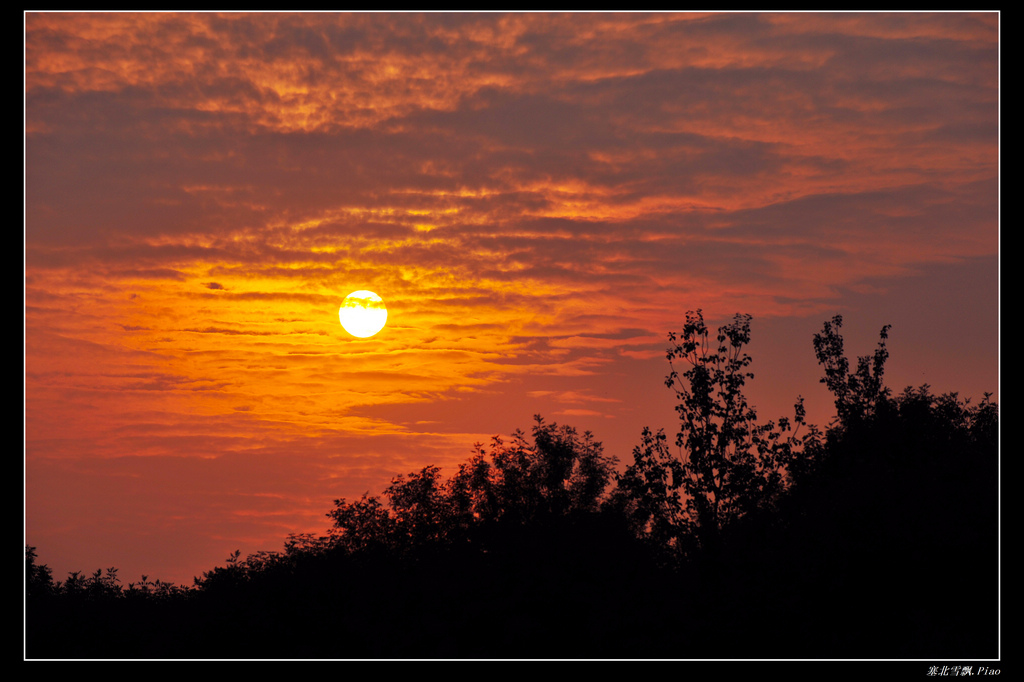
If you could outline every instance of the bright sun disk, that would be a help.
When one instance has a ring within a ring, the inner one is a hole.
[[[387,310],[381,297],[372,291],[364,290],[358,290],[347,295],[338,311],[341,324],[346,331],[353,336],[360,338],[370,337],[378,333],[385,325],[387,318]]]

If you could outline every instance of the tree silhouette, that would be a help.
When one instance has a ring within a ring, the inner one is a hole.
[[[602,446],[586,431],[581,437],[573,427],[548,424],[537,414],[532,432],[533,444],[529,443],[522,431],[517,431],[507,446],[499,437],[492,440],[491,473],[488,484],[495,507],[488,511],[496,518],[508,518],[523,522],[540,515],[555,516],[596,511],[614,470],[615,459],[604,456]]]
[[[26,587],[26,597],[30,599],[48,596],[54,592],[54,586],[51,569],[45,564],[38,564],[36,548],[25,545],[26,567],[25,571]]]
[[[454,521],[452,503],[440,475],[440,469],[435,466],[427,466],[417,473],[412,473],[407,476],[398,475],[385,491],[391,510],[390,532],[394,542],[403,546],[442,543],[451,539]]]
[[[808,438],[798,438],[792,423],[798,428],[806,419],[801,397],[796,403],[793,423],[785,417],[776,422],[759,423],[755,409],[749,405],[743,391],[746,381],[754,376],[748,369],[752,359],[744,350],[750,339],[750,316],[737,314],[731,323],[719,328],[714,344],[700,310],[688,312],[682,333],[670,333],[667,355],[671,370],[664,383],[675,392],[680,423],[675,442],[678,451],[672,452],[663,433],[644,429],[641,445],[634,450],[634,462],[618,480],[618,502],[639,529],[660,544],[690,541],[706,547],[714,544],[723,525],[756,509],[772,505],[787,485],[787,471],[804,453],[803,445],[814,442],[818,435],[813,429]],[[684,361],[690,367],[680,375],[674,363]]]
[[[390,546],[393,526],[393,520],[379,498],[365,493],[360,500],[351,503],[343,498],[334,501],[334,509],[326,514],[334,521],[333,533],[335,542],[350,551],[362,551]]]
[[[334,521],[335,542],[353,552],[370,548],[399,550],[434,545],[465,544],[481,537],[480,529],[536,523],[541,520],[596,512],[613,476],[615,460],[604,455],[602,446],[587,432],[580,436],[574,428],[546,422],[537,414],[531,440],[521,431],[516,431],[508,442],[495,435],[489,450],[480,443],[474,444],[474,454],[449,480],[442,480],[439,467],[428,466],[419,471],[395,477],[384,493],[385,501],[368,493],[354,503],[340,498],[328,516]]]
[[[814,348],[838,414],[803,470],[770,514],[753,514],[731,529],[714,577],[720,593],[730,595],[712,606],[719,613],[741,610],[746,614],[743,640],[762,643],[765,653],[784,648],[795,657],[817,656],[899,658],[930,656],[934,651],[950,657],[994,657],[998,652],[998,414],[988,395],[976,406],[954,394],[933,396],[927,386],[906,389],[896,397],[883,383],[889,325],[883,327],[875,353],[858,358],[854,372],[843,354],[842,318],[836,315],[814,338]],[[953,604],[972,604],[968,620]]]
[[[889,356],[886,343],[891,325],[886,325],[881,329],[879,345],[872,356],[862,356],[858,358],[856,372],[850,373],[849,362],[845,356],[843,339],[839,331],[844,320],[841,315],[835,315],[831,322],[826,321],[821,333],[814,335],[813,342],[816,357],[826,374],[820,381],[825,384],[834,396],[837,413],[835,424],[847,426],[854,422],[870,418],[880,406],[890,397],[891,393],[883,384],[884,365]]]

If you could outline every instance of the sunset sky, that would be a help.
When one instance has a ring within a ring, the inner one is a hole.
[[[887,384],[896,390],[923,383],[976,400],[999,390],[999,13],[459,14],[224,13],[25,13],[25,394],[25,539],[61,580],[69,571],[116,567],[124,585],[142,575],[185,584],[235,551],[280,550],[288,533],[326,531],[333,499],[380,493],[393,476],[437,464],[447,473],[493,435],[531,427],[533,415],[588,431],[626,465],[645,425],[676,433],[673,396],[665,386],[667,332],[681,330],[686,311],[699,308],[715,328],[739,312],[753,315],[751,401],[765,420],[790,415],[798,394],[807,400],[808,420],[824,427],[833,414],[810,343],[824,321],[842,313],[848,355],[870,354],[883,325],[892,324]],[[382,296],[389,315],[381,333],[359,340],[340,327],[338,309],[347,293],[366,289]]]

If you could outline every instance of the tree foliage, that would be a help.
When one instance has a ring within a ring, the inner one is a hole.
[[[448,479],[443,481],[439,467],[428,466],[419,471],[395,477],[384,492],[384,500],[367,494],[353,503],[339,498],[329,516],[333,521],[335,542],[351,550],[373,548],[406,549],[428,545],[450,545],[471,542],[481,528],[497,525],[524,525],[548,518],[596,512],[614,473],[614,459],[605,456],[601,445],[588,431],[581,435],[573,427],[548,424],[538,415],[531,436],[517,430],[508,442],[496,435],[488,448],[480,443],[474,444],[474,454]]]
[[[843,338],[840,333],[843,321],[842,315],[835,315],[831,321],[825,322],[821,333],[814,335],[813,342],[816,358],[826,374],[820,381],[825,384],[834,397],[837,414],[834,425],[841,426],[868,419],[890,398],[891,393],[883,383],[884,366],[889,356],[886,343],[891,325],[883,326],[877,348],[871,356],[862,356],[857,359],[857,369],[851,373],[849,361],[845,355]]]
[[[51,569],[45,564],[37,564],[38,555],[35,547],[25,545],[25,552],[26,568],[25,566],[26,597],[30,599],[45,596],[52,594],[55,588]]]
[[[750,340],[750,316],[737,314],[731,323],[720,327],[713,341],[700,310],[688,312],[682,333],[669,333],[668,361],[671,370],[664,383],[675,393],[680,424],[672,451],[663,432],[644,430],[641,445],[634,450],[634,462],[618,480],[617,500],[630,516],[635,527],[660,545],[679,546],[682,540],[704,545],[713,543],[723,525],[754,510],[772,505],[787,485],[789,471],[804,454],[804,446],[816,442],[816,430],[801,438],[796,432],[806,419],[802,399],[797,400],[793,422],[786,418],[762,423],[744,395],[745,382],[755,376],[748,370],[753,359],[743,350]],[[681,361],[689,367],[681,373],[675,365]]]
[[[850,372],[850,363],[844,353],[844,341],[840,332],[843,316],[837,315],[830,321],[826,321],[821,332],[814,335],[814,352],[825,373],[821,380],[833,395],[836,415],[828,432],[831,457],[843,452],[857,451],[862,458],[872,451],[901,453],[895,456],[904,459],[912,457],[913,453],[945,451],[952,446],[967,454],[978,446],[996,448],[998,436],[998,407],[987,392],[977,405],[953,392],[936,397],[927,383],[917,388],[908,386],[897,396],[884,384],[883,375],[889,354],[886,345],[891,324],[881,328],[879,343],[872,355],[857,357],[857,370]]]

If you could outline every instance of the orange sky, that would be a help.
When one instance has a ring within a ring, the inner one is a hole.
[[[56,575],[117,565],[124,583],[142,575],[185,583],[234,552],[279,549],[290,532],[322,532],[333,499],[381,492],[391,477],[433,464],[448,468],[469,456],[474,442],[530,426],[533,413],[590,431],[625,462],[645,425],[675,432],[671,395],[664,386],[666,332],[680,329],[686,310],[702,308],[713,325],[740,311],[754,316],[752,401],[766,419],[789,414],[798,393],[808,398],[808,419],[824,426],[831,417],[810,342],[824,320],[843,313],[849,353],[869,354],[883,324],[891,324],[889,386],[924,384],[975,398],[998,390],[999,22],[998,13],[818,14],[333,14],[26,13],[25,22],[25,537]],[[355,340],[338,323],[340,300],[359,288],[378,292],[388,307],[388,325],[375,337]]]

